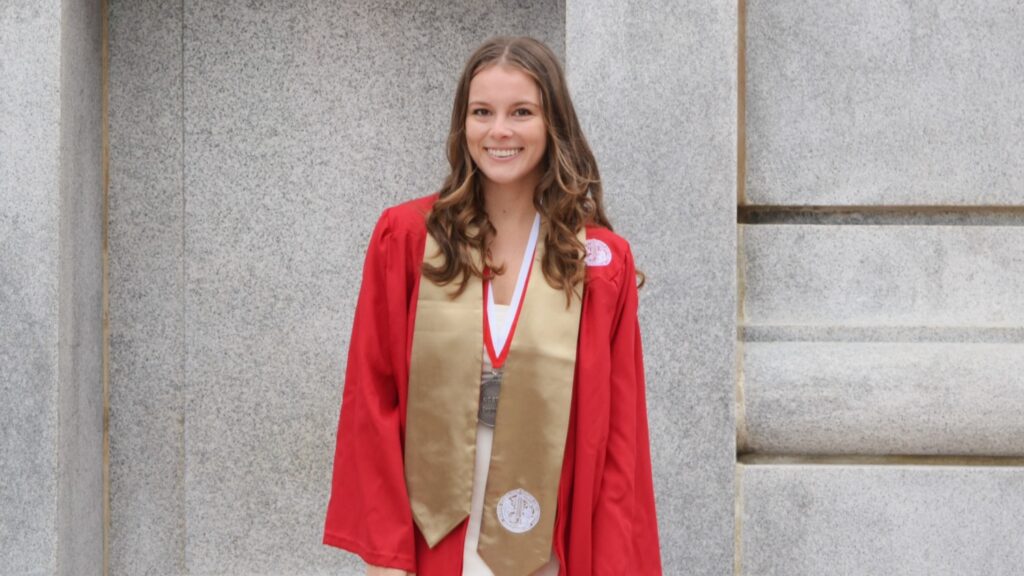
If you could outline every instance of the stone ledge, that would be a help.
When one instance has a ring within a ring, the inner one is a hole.
[[[957,468],[934,466],[865,466],[739,465],[737,476],[741,501],[738,510],[742,574],[762,576],[858,576],[871,575],[912,576],[955,575],[1014,576],[1024,563],[1024,549],[1021,544],[1020,519],[1024,514],[1024,468],[998,467]]]
[[[745,279],[742,320],[750,324],[884,326],[955,326],[1024,327],[1024,291],[1020,290],[1020,279],[1024,277],[1024,262],[1020,247],[1024,245],[1024,227],[990,226],[856,226],[760,225],[742,227],[741,263]]]
[[[1024,456],[1024,360],[1024,344],[1008,344],[801,342],[747,342],[743,347],[746,445],[740,451],[803,454],[938,454],[1004,456]]]

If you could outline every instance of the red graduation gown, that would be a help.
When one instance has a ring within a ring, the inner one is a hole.
[[[431,550],[413,522],[404,476],[403,458],[408,379],[420,273],[426,235],[425,216],[437,195],[432,195],[386,209],[379,219],[368,248],[350,344],[323,543],[356,553],[369,564],[403,569],[421,576],[460,576],[467,522],[463,522]],[[601,241],[610,249],[611,261],[604,266],[587,266],[572,403],[554,527],[554,546],[561,563],[560,576],[645,576],[662,574],[651,470],[643,363],[637,312],[637,293],[632,255],[627,241],[605,228],[587,227],[587,238]],[[457,353],[481,353],[479,349]]]

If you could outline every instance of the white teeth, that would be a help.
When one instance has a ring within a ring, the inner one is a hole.
[[[516,149],[504,149],[500,150],[496,149],[487,149],[488,154],[494,157],[501,158],[506,158],[514,156],[518,154],[522,150],[518,148]]]

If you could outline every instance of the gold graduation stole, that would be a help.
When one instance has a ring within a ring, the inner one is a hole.
[[[572,396],[581,306],[580,298],[574,296],[567,310],[564,291],[549,286],[541,270],[546,226],[542,223],[529,279],[504,367],[482,517],[479,553],[496,576],[522,576],[531,573],[550,559],[555,515]],[[453,287],[438,286],[421,275],[412,349],[405,437],[405,474],[414,520],[431,548],[470,514],[483,348],[483,287],[480,279],[472,276],[462,294],[452,299]],[[427,232],[424,261],[437,265],[443,258],[432,236]],[[580,229],[580,239],[585,241],[585,229]]]

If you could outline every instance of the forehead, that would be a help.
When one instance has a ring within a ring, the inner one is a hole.
[[[539,105],[541,99],[540,88],[532,77],[516,67],[501,65],[491,65],[478,72],[471,80],[469,90],[469,100],[496,104],[526,101]]]

